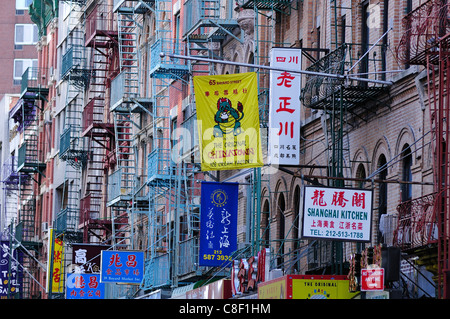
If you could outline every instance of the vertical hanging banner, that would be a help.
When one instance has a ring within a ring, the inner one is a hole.
[[[206,171],[211,170],[238,169],[263,166],[260,132],[257,77],[255,72],[249,73],[220,75],[212,76],[197,76],[193,78],[196,103],[201,161],[201,170]]]
[[[18,298],[16,297],[19,296],[19,300],[22,292],[22,283],[23,271],[19,264],[23,259],[23,254],[16,249],[15,250],[11,249],[9,241],[1,241],[0,244],[0,299]]]
[[[63,241],[55,236],[54,228],[50,228],[49,231],[48,258],[47,267],[47,292],[50,292],[50,288],[52,293],[64,293],[64,285],[63,281],[64,275],[64,263],[63,265],[64,257],[64,246]]]
[[[91,273],[87,274],[79,274],[76,273],[68,275],[67,282],[66,299],[105,299],[105,284],[100,282],[100,275]]]
[[[140,251],[121,251],[103,250],[101,253],[101,283],[118,283],[139,284],[142,282],[144,275],[144,252]]]
[[[236,251],[237,247],[237,230],[238,196],[238,183],[201,182],[201,207],[200,232],[199,266],[214,266],[227,267],[231,265],[232,259],[232,253]]]
[[[301,109],[300,105],[301,77],[300,73],[292,73],[289,71],[301,71],[301,50],[289,48],[274,48],[271,50],[270,63],[271,67],[282,69],[287,71],[270,71],[270,92],[269,97],[270,101],[269,124],[269,163],[272,165],[300,165],[300,129]]]

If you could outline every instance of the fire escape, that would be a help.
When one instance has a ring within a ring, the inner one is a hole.
[[[450,179],[449,151],[450,129],[447,119],[449,115],[450,107],[449,90],[450,82],[448,78],[450,73],[450,49],[449,45],[450,25],[448,17],[449,11],[447,1],[437,0],[431,0],[425,2],[407,15],[403,20],[403,37],[397,49],[399,60],[406,64],[424,66],[428,73],[427,83],[428,91],[428,104],[430,111],[433,163],[434,193],[401,205],[399,209],[398,229],[396,233],[397,245],[410,254],[415,254],[420,256],[424,263],[436,276],[438,298],[446,299],[450,298],[450,283],[449,279],[450,261],[449,251],[450,247],[449,211],[450,199]]]
[[[83,13],[82,7],[83,3],[79,2],[68,1],[67,4],[69,12],[67,20],[67,35],[64,41],[65,45],[65,52],[62,56],[61,77],[66,89],[65,96],[64,117],[65,115],[64,129],[60,139],[59,159],[66,162],[61,208],[56,217],[56,232],[57,236],[63,236],[65,242],[81,242],[83,235],[79,228],[81,176],[82,170],[87,163],[88,153],[86,149],[85,140],[81,135],[82,127],[82,112],[84,104],[86,88],[90,80],[91,72],[88,68],[87,64],[86,50],[84,44],[84,33],[83,26],[79,21]]]
[[[36,275],[37,266],[35,260],[39,255],[39,248],[43,245],[37,241],[37,221],[37,194],[43,172],[46,167],[43,156],[43,144],[39,130],[39,111],[48,95],[48,91],[46,79],[49,70],[38,68],[28,68],[23,74],[20,98],[15,106],[10,112],[10,116],[18,125],[17,132],[23,134],[22,143],[18,150],[17,159],[11,158],[14,162],[10,162],[10,173],[4,186],[10,190],[15,190],[17,182],[18,198],[18,218],[15,233],[15,237],[21,244],[20,248],[25,252],[22,265],[30,270],[31,274]],[[26,299],[33,298],[34,292],[33,283],[30,276],[24,273],[22,279],[23,283],[22,298]]]
[[[112,245],[117,249],[132,249],[136,242],[134,232],[137,220],[146,215],[148,211],[148,200],[145,193],[145,184],[142,180],[137,155],[136,132],[141,126],[135,122],[137,118],[149,113],[152,105],[151,99],[141,95],[142,83],[143,79],[141,73],[139,40],[138,35],[138,30],[141,26],[143,14],[148,12],[152,1],[115,1],[113,10],[117,15],[117,32],[119,72],[111,82],[110,112],[113,118],[114,128],[114,153],[115,163],[113,171],[108,177],[107,207],[111,207],[112,233]]]
[[[319,58],[308,57],[314,62],[305,70],[329,74],[333,76],[307,75],[301,93],[301,99],[305,108],[322,111],[322,124],[326,143],[329,156],[325,159],[329,178],[327,186],[344,187],[352,186],[342,178],[352,176],[349,165],[350,161],[350,146],[345,138],[355,125],[350,120],[366,121],[375,114],[370,109],[378,106],[377,99],[388,90],[388,82],[382,81],[377,71],[383,71],[383,44],[370,44],[368,30],[364,22],[361,35],[357,35],[349,25],[345,25],[345,21],[339,21],[340,16],[352,17],[352,26],[357,22],[353,8],[342,6],[342,1],[336,0],[330,0],[331,16],[331,42],[334,50]],[[314,255],[320,255],[327,251],[328,260],[319,265],[336,274],[343,274],[344,248],[342,242],[314,242]],[[362,9],[362,21],[366,21],[367,10]],[[348,76],[345,80],[334,76]]]
[[[154,2],[154,14],[155,24],[154,41],[150,47],[150,70],[149,74],[152,83],[153,105],[151,119],[151,124],[153,140],[152,150],[148,156],[147,177],[149,208],[148,232],[149,236],[149,255],[146,261],[146,268],[145,277],[142,285],[143,289],[152,289],[177,285],[177,272],[188,264],[188,260],[179,259],[182,247],[179,243],[179,225],[182,214],[188,215],[187,199],[183,197],[180,187],[188,182],[183,179],[181,168],[175,164],[172,151],[172,135],[174,127],[172,127],[171,115],[173,103],[172,95],[178,90],[189,71],[188,66],[183,61],[160,56],[160,52],[184,54],[181,43],[173,30],[174,24],[171,20],[172,14],[172,1],[160,0]],[[190,236],[185,244],[184,258],[195,258],[196,253],[192,245],[196,240]]]
[[[176,247],[174,261],[176,267],[174,277],[174,285],[197,280],[202,277],[213,274],[221,276],[223,269],[203,269],[197,266],[199,245],[200,195],[200,184],[198,180],[202,179],[198,160],[199,152],[197,125],[196,121],[197,117],[194,94],[192,77],[213,74],[213,64],[197,61],[191,61],[186,63],[190,75],[185,77],[188,95],[183,96],[183,140],[188,138],[189,142],[182,147],[182,160],[177,165],[177,194],[181,201],[181,206],[177,205],[176,217],[180,220],[181,232],[174,237]],[[184,54],[193,57],[221,59],[222,44],[225,39],[234,39],[242,43],[243,39],[238,23],[232,16],[232,2],[227,2],[225,7],[217,0],[188,0],[183,5],[183,14],[182,18],[183,32],[172,35],[177,39],[180,35],[186,50]],[[190,140],[186,135],[190,131]],[[173,137],[178,138],[174,133]]]
[[[90,243],[93,236],[101,241],[108,241],[112,234],[111,221],[106,214],[106,183],[105,172],[114,160],[114,126],[109,120],[109,109],[105,106],[109,97],[107,93],[110,86],[110,78],[115,75],[115,61],[113,56],[117,55],[118,45],[117,31],[113,27],[114,18],[112,8],[103,3],[95,3],[94,5],[86,9],[84,22],[85,26],[84,43],[85,47],[91,48],[90,64],[91,76],[87,91],[88,97],[82,113],[82,120],[81,137],[86,138],[88,159],[85,168],[82,189],[82,197],[80,203],[80,224],[83,229],[83,243]]]
[[[274,268],[288,268],[294,257],[285,251],[288,230],[278,238],[270,234],[272,215],[271,208],[261,208],[263,202],[271,202],[276,194],[271,186],[270,174],[263,168],[254,168],[249,180],[251,184],[251,193],[250,208],[253,213],[251,223],[254,227],[248,236],[252,244],[251,251],[245,251],[246,257],[255,256],[262,248],[271,247],[272,251],[270,265]],[[282,42],[282,30],[277,28],[283,25],[282,21],[289,18],[292,11],[298,9],[293,1],[255,0],[237,0],[237,9],[253,10],[254,43],[252,60],[247,62],[259,65],[270,66],[270,52],[273,47],[290,47],[291,44]],[[255,71],[258,77],[258,95],[260,124],[263,129],[269,127],[269,116],[270,70],[256,68]],[[268,140],[267,136],[262,135],[262,139]],[[285,199],[289,194],[283,194]]]

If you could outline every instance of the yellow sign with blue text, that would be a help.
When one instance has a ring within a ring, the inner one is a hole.
[[[207,76],[197,76],[193,78],[196,103],[199,138],[201,161],[201,167],[202,171],[238,169],[253,167],[259,167],[263,165],[261,145],[258,99],[257,75],[253,72],[248,73]]]

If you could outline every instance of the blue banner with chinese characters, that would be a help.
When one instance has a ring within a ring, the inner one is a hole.
[[[103,250],[101,253],[101,282],[138,284],[142,282],[144,275],[144,253],[141,251],[119,251]]]
[[[23,253],[19,252],[17,249],[13,250],[11,249],[9,241],[1,241],[0,244],[0,299],[17,298],[22,298],[22,280],[23,274],[22,267],[18,264],[22,263]]]
[[[199,266],[213,266],[228,267],[231,265],[232,255],[237,249],[237,224],[238,202],[238,183],[201,182],[201,206]]]
[[[105,284],[100,282],[100,275],[90,273],[78,274],[69,274],[67,280],[66,299],[105,299]]]

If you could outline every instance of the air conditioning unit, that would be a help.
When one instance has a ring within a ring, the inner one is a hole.
[[[42,222],[41,228],[43,233],[47,233],[48,231],[48,222]]]

